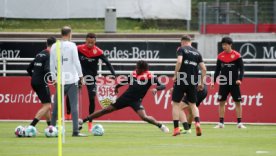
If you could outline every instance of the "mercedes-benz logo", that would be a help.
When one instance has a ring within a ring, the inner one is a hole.
[[[241,54],[243,58],[256,58],[257,56],[257,51],[255,46],[251,43],[246,43],[242,45],[239,51]]]

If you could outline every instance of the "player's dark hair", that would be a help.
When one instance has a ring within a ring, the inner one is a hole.
[[[71,28],[68,26],[64,26],[61,30],[61,34],[62,36],[66,36],[70,34],[71,32]]]
[[[191,41],[191,37],[189,35],[185,35],[181,37],[181,41],[186,41],[190,42]]]
[[[56,42],[56,38],[52,36],[48,38],[46,44],[47,46],[51,46]]]
[[[88,38],[95,38],[96,40],[96,34],[92,33],[88,33],[86,36],[86,40]]]
[[[146,61],[141,60],[137,62],[136,67],[136,71],[137,75],[139,75],[148,70],[149,69],[148,64]]]
[[[221,41],[221,44],[225,43],[229,44],[233,44],[233,42],[232,38],[228,37],[223,37]]]

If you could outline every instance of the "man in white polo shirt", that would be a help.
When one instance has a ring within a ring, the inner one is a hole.
[[[81,67],[78,55],[77,47],[76,44],[70,41],[72,36],[71,33],[71,28],[67,26],[65,26],[61,29],[62,41],[61,39],[60,49],[62,61],[61,69],[62,75],[62,83],[64,86],[64,93],[69,97],[71,108],[73,128],[73,132],[72,136],[80,137],[88,135],[86,135],[79,133],[78,126],[78,88],[79,82],[83,83],[83,76]],[[56,44],[54,44],[51,49],[50,54],[50,70],[52,74],[52,78],[55,83],[56,79],[57,60],[56,49]],[[53,111],[52,116],[51,125],[56,125],[57,113],[57,95],[56,93],[54,100]]]

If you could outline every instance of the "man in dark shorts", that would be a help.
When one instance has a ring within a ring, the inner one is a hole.
[[[112,66],[105,55],[104,56],[103,50],[96,46],[96,34],[92,33],[88,33],[86,36],[86,41],[84,44],[78,45],[78,49],[79,57],[81,63],[82,69],[84,76],[85,77],[89,76],[86,80],[85,84],[87,88],[89,100],[89,114],[92,114],[95,110],[95,99],[97,87],[96,84],[96,79],[98,68],[99,59],[101,59],[106,65],[110,71],[113,77],[115,78],[115,72]],[[92,120],[89,120],[88,125],[88,131],[92,132]],[[67,107],[71,107],[68,105],[69,101],[67,99]],[[92,81],[87,81],[90,80]],[[67,113],[68,115],[68,110]]]
[[[180,113],[182,110],[180,102],[183,98],[185,93],[187,97],[187,100],[192,111],[193,116],[195,121],[196,133],[197,136],[201,136],[202,132],[200,126],[199,110],[197,109],[196,104],[197,98],[196,93],[197,95],[197,90],[202,90],[204,85],[204,81],[206,74],[206,68],[201,55],[196,49],[191,46],[191,38],[188,36],[183,36],[181,39],[181,47],[177,51],[177,61],[175,69],[175,73],[173,78],[174,84],[172,96],[173,106],[172,110],[174,129],[173,136],[176,136],[180,134],[179,123]],[[201,75],[199,83],[198,81],[198,75],[199,71],[198,66],[201,70]]]
[[[241,100],[241,98],[240,85],[241,85],[244,73],[244,69],[242,57],[241,57],[240,53],[232,49],[233,40],[229,37],[223,37],[221,43],[224,51],[219,54],[217,60],[216,68],[214,78],[215,83],[217,81],[216,80],[219,75],[225,79],[227,80],[227,82],[223,81],[225,82],[220,81],[219,84],[219,95],[218,100],[220,101],[219,110],[219,123],[213,128],[225,128],[224,123],[225,105],[228,94],[231,93],[231,97],[232,96],[236,106],[237,122],[237,127],[240,128],[247,128],[241,123],[242,115],[242,105],[240,104]],[[213,88],[214,84],[210,87]]]
[[[157,78],[152,75],[148,70],[148,65],[145,61],[141,60],[137,62],[136,69],[132,74],[131,77],[128,77],[128,80],[122,81],[115,87],[115,92],[117,93],[119,88],[124,85],[129,84],[129,88],[116,100],[116,102],[106,107],[91,114],[81,122],[79,123],[82,124],[92,119],[94,119],[100,117],[106,114],[108,114],[114,111],[122,109],[127,107],[131,107],[141,119],[160,128],[163,132],[167,133],[170,131],[169,130],[166,126],[155,120],[152,116],[148,116],[141,102],[143,98],[152,84],[157,84],[157,87],[151,91],[155,94],[158,90],[162,90],[166,87],[160,83]]]
[[[57,41],[54,37],[51,37],[47,39],[47,49],[44,50],[37,54],[35,58],[30,64],[27,69],[28,74],[32,77],[31,80],[31,86],[38,96],[42,104],[43,104],[39,111],[36,113],[35,117],[31,123],[30,125],[35,127],[36,125],[39,121],[41,117],[45,116],[47,121],[47,124],[50,125],[51,116],[50,112],[51,106],[51,100],[50,91],[47,83],[47,79],[45,79],[49,73],[50,71],[49,65],[50,51],[51,46]]]
[[[181,133],[184,134],[190,134],[191,132],[191,125],[193,120],[192,111],[190,107],[189,106],[188,97],[185,95],[181,103],[181,107],[183,111],[180,114],[180,122],[182,123],[183,127],[183,129],[180,129]],[[197,108],[199,107],[201,103],[206,97],[208,93],[206,84],[205,86],[204,84],[204,89],[202,90],[198,90],[196,96],[197,96],[197,100],[196,104]],[[184,110],[187,110],[188,112],[188,116],[186,117]]]

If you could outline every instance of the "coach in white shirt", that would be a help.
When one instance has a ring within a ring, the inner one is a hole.
[[[83,83],[83,76],[81,67],[78,55],[77,47],[75,43],[71,42],[71,28],[67,26],[64,26],[61,31],[62,39],[60,45],[60,50],[62,62],[61,68],[62,76],[62,83],[64,86],[64,93],[69,97],[71,109],[73,125],[73,132],[72,136],[86,136],[86,135],[79,133],[78,126],[78,89],[79,81]],[[52,78],[55,83],[56,79],[57,59],[56,48],[56,44],[55,44],[51,47],[50,54],[50,70],[52,74]],[[57,92],[55,95],[53,109],[51,124],[55,126],[56,125],[57,113]]]

